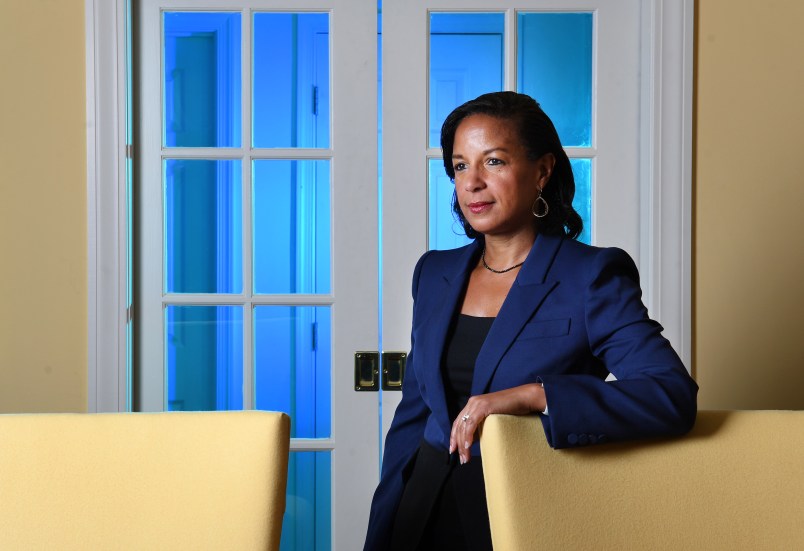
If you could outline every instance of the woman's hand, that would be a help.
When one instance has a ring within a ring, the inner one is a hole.
[[[491,393],[470,397],[466,405],[453,423],[450,438],[449,453],[458,452],[461,465],[467,463],[470,459],[470,449],[477,429],[490,414],[514,414],[519,415],[544,411],[546,406],[546,397],[542,385],[533,383]]]

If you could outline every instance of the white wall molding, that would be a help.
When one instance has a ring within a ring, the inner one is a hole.
[[[692,178],[692,147],[694,0],[645,0],[643,4],[642,59],[643,68],[641,132],[643,136],[640,173],[644,184],[641,202],[640,269],[651,315],[665,326],[665,332],[687,367],[691,369],[691,347]]]
[[[125,158],[125,0],[85,0],[87,155],[88,329],[87,411],[92,412],[123,411],[127,408],[126,351],[126,326],[127,220]]]

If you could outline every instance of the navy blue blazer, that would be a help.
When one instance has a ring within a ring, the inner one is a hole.
[[[566,238],[540,235],[535,241],[490,330],[476,361],[471,395],[483,394],[539,381],[544,385],[549,415],[539,415],[548,443],[556,449],[639,438],[679,435],[690,430],[695,421],[697,386],[668,342],[661,334],[662,326],[650,319],[642,302],[637,268],[631,258],[621,249],[591,247]],[[448,416],[441,366],[448,328],[460,305],[471,272],[479,259],[482,243],[476,242],[455,250],[426,252],[417,263],[413,276],[413,306],[412,348],[408,357],[402,397],[386,439],[381,478],[373,499],[365,550],[373,551],[387,548],[393,521],[413,459],[422,439],[438,449],[448,449],[452,420]],[[477,439],[470,450],[474,457],[480,454]],[[616,381],[604,382],[609,373],[615,374]]]

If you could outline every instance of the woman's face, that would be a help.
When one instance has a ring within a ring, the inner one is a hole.
[[[485,235],[513,236],[523,232],[534,233],[534,218],[531,209],[539,194],[539,190],[547,183],[555,161],[553,154],[547,154],[536,160],[528,160],[526,151],[520,140],[513,121],[477,114],[465,118],[459,125],[455,133],[452,161],[455,174],[455,190],[462,213],[471,226],[477,231]]]

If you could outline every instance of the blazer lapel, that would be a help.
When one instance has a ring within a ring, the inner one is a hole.
[[[547,279],[548,272],[564,238],[539,235],[508,294],[476,359],[472,388],[472,395],[487,393],[493,375],[503,356],[512,344],[523,327],[541,305],[548,293],[557,285],[559,281]]]
[[[436,274],[432,276],[441,279],[442,285],[434,286],[432,291],[439,294],[431,298],[433,306],[426,318],[416,325],[428,329],[418,333],[415,347],[424,352],[434,367],[422,371],[422,376],[429,395],[435,398],[430,402],[434,416],[449,428],[452,422],[449,417],[444,398],[445,394],[441,369],[441,364],[449,328],[463,293],[468,277],[478,258],[480,246],[477,241],[465,249],[455,262],[445,266],[440,275]]]

